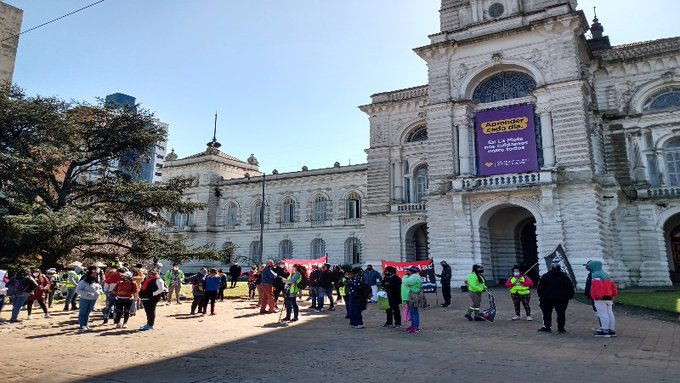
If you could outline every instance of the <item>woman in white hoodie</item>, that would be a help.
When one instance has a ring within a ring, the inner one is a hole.
[[[102,292],[102,287],[98,282],[99,268],[95,266],[90,266],[85,277],[80,280],[76,288],[76,292],[80,297],[80,305],[78,318],[80,327],[77,331],[81,333],[89,330],[88,323],[90,314],[95,306],[98,298]]]

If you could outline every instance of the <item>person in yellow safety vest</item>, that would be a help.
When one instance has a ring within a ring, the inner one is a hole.
[[[76,289],[80,279],[80,274],[83,272],[82,267],[76,265],[73,270],[68,271],[66,280],[67,296],[65,301],[65,305],[63,311],[69,311],[69,303],[71,306],[71,310],[77,310],[76,300],[77,296]]]
[[[293,265],[294,272],[289,279],[283,280],[286,284],[284,291],[284,302],[286,310],[286,316],[281,320],[294,322],[298,320],[299,307],[297,303],[297,296],[300,290],[298,285],[302,280],[302,273],[305,272],[301,265],[297,264]],[[291,310],[293,314],[293,318],[291,318]]]
[[[533,281],[527,276],[522,274],[519,268],[516,264],[513,268],[513,276],[506,281],[506,288],[510,289],[511,297],[513,301],[515,312],[515,316],[512,317],[512,320],[517,320],[521,319],[520,314],[520,303],[524,306],[527,321],[532,321],[530,303],[531,294],[530,289],[533,285]]]

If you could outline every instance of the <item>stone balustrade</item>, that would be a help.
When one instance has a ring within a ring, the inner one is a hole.
[[[356,225],[362,225],[363,223],[363,222],[362,218],[348,218],[350,219],[345,219],[345,225],[351,226]]]
[[[667,187],[647,188],[641,189],[637,189],[638,198],[645,199],[671,198],[680,198],[680,186],[669,186]]]
[[[403,214],[408,213],[416,213],[425,212],[425,203],[406,203],[404,204],[395,204],[391,205],[390,210],[391,213]]]
[[[484,189],[497,189],[514,188],[554,183],[555,181],[553,173],[549,171],[539,171],[541,172],[521,173],[514,173],[482,177],[459,178],[452,181],[453,189],[457,191],[468,191]]]

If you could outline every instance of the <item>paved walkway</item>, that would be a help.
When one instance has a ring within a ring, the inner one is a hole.
[[[506,291],[497,290],[498,317],[494,323],[466,321],[462,316],[468,304],[467,296],[454,291],[453,308],[434,308],[421,312],[421,334],[406,334],[398,330],[382,328],[384,313],[371,304],[364,314],[366,330],[351,329],[344,317],[344,306],[338,305],[338,311],[317,314],[305,309],[300,322],[290,326],[277,324],[278,314],[258,315],[250,302],[241,300],[219,304],[217,317],[195,318],[184,315],[188,305],[160,307],[157,330],[149,333],[104,329],[80,336],[56,336],[59,332],[37,336],[32,334],[29,327],[0,331],[0,341],[3,345],[4,371],[14,373],[8,381],[79,382],[274,382],[322,381],[327,382],[386,382],[399,381],[422,382],[484,381],[621,382],[680,382],[680,328],[678,324],[628,315],[617,310],[617,338],[593,338],[591,329],[598,323],[590,306],[573,301],[567,310],[567,335],[537,333],[541,317],[536,300],[532,302],[535,321],[510,321],[511,303]],[[29,347],[36,342],[50,342],[43,351],[53,357],[62,356],[57,365],[42,363],[39,354],[31,360],[22,359],[19,353],[7,354],[8,345]],[[95,345],[97,352],[79,351],[79,346]]]

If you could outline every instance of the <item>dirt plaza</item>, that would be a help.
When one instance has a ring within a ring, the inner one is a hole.
[[[0,326],[0,342],[3,346],[4,382],[221,382],[322,381],[328,382],[357,381],[383,382],[401,380],[416,382],[449,382],[473,378],[501,382],[518,380],[526,381],[651,382],[676,382],[680,368],[680,328],[679,324],[627,314],[617,307],[617,338],[593,338],[591,330],[597,322],[590,306],[572,300],[567,313],[567,335],[537,333],[541,319],[537,298],[532,301],[534,321],[511,321],[511,303],[506,291],[496,290],[498,314],[495,322],[467,322],[462,316],[468,303],[466,295],[454,293],[452,308],[434,307],[421,312],[421,334],[406,334],[399,330],[383,327],[384,313],[371,304],[364,313],[365,329],[351,329],[344,317],[345,305],[339,304],[335,312],[312,313],[307,302],[302,304],[301,321],[288,325],[278,323],[279,314],[260,315],[253,302],[243,299],[233,299],[218,304],[216,316],[188,316],[189,305],[159,305],[156,330],[144,333],[136,331],[144,322],[143,313],[131,319],[129,329],[116,329],[110,324],[102,326],[99,312],[93,313],[93,332],[76,335],[77,315],[73,312],[54,311],[52,319],[38,318],[11,325],[4,321]]]

